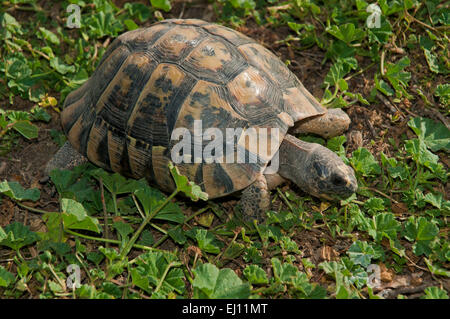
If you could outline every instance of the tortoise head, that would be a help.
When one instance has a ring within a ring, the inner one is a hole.
[[[345,199],[354,193],[357,189],[357,183],[354,171],[351,167],[347,165],[333,152],[326,148],[319,145],[321,147],[316,147],[310,154],[309,162],[305,165],[309,167],[305,177],[306,183],[302,181],[302,188],[313,195],[319,197],[329,200],[334,200]]]
[[[334,200],[345,199],[354,193],[357,189],[357,183],[354,171],[351,167],[345,164],[339,156],[324,146],[314,143],[306,143],[295,138],[293,139],[289,136],[280,147],[280,161],[279,174],[283,177],[289,179],[306,192],[314,196],[330,200]]]

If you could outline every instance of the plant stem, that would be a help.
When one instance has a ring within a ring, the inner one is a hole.
[[[179,228],[183,225],[185,224],[193,218],[200,214],[204,212],[211,207],[208,206],[206,207],[201,209],[195,213],[185,219],[183,223],[176,226],[174,229],[175,230]],[[158,246],[163,242],[169,237],[168,232],[165,235],[159,239],[152,247],[156,248]]]
[[[24,205],[17,201],[14,201],[17,205],[32,212],[43,214],[52,213],[59,213],[57,212],[50,212],[43,210],[38,209]]]
[[[280,196],[285,203],[289,208],[294,215],[295,213],[295,212],[290,202],[289,201],[278,187],[277,190],[277,191]]]
[[[103,212],[104,220],[104,226],[105,230],[104,233],[104,237],[107,239],[109,239],[109,232],[108,221],[108,217],[105,199],[104,192],[104,187],[103,182],[101,177],[100,176],[99,183],[100,181],[101,199]],[[106,248],[108,248],[108,243],[106,243]]]
[[[178,194],[179,190],[177,189],[168,197],[166,199],[157,209],[147,216],[135,233],[133,235],[130,240],[125,246],[121,252],[120,257],[122,259],[128,254],[137,239],[146,226],[155,215],[161,211],[161,209],[165,207],[171,200],[174,197]]]
[[[111,193],[112,195],[113,202],[114,206],[114,210],[115,216],[119,216],[118,212],[117,201],[117,197],[115,193]]]
[[[161,287],[171,267],[176,266],[181,266],[182,264],[178,262],[173,262],[173,261],[169,263],[169,264],[165,270],[158,284],[153,293],[157,293]]]
[[[102,237],[96,237],[82,234],[66,229],[64,231],[69,234],[75,236],[80,237],[85,239],[94,240],[98,241],[103,242],[111,243],[119,245],[121,244],[121,241],[117,240],[101,238]],[[147,246],[136,244],[133,245],[133,247],[144,250],[154,251],[158,251],[163,252],[163,250]]]

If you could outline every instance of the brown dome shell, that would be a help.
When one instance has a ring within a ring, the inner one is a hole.
[[[273,143],[278,148],[288,129],[295,122],[308,117],[322,114],[326,111],[304,87],[294,74],[270,51],[246,36],[232,29],[200,20],[173,19],[160,22],[149,27],[124,33],[111,43],[91,78],[82,86],[67,96],[62,114],[62,126],[72,146],[96,165],[135,178],[144,177],[164,190],[173,191],[174,185],[168,169],[172,148],[178,141],[171,140],[172,131],[177,128],[185,128],[193,133],[195,120],[201,120],[203,132],[209,128],[217,128],[225,135],[227,128],[242,128],[244,133],[250,128],[279,128],[277,139],[268,134],[268,143]],[[176,164],[180,172],[199,185],[213,198],[223,196],[247,187],[262,172],[273,155],[262,154],[259,150],[254,151],[238,133],[238,142],[232,151],[236,154],[238,147],[243,151],[247,160],[243,163],[208,162]],[[200,141],[204,147],[209,141]]]

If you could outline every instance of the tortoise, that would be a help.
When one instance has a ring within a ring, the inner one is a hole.
[[[357,184],[353,169],[345,164],[335,153],[320,144],[303,142],[289,133],[308,132],[327,138],[341,134],[348,129],[350,118],[340,109],[327,109],[320,104],[283,62],[267,49],[250,38],[230,28],[196,19],[167,19],[145,28],[129,31],[117,37],[107,49],[92,76],[80,87],[66,97],[61,115],[62,128],[68,140],[47,165],[46,173],[55,168],[71,168],[88,160],[98,166],[136,179],[145,178],[160,189],[169,192],[176,188],[167,165],[173,158],[173,150],[178,142],[172,138],[176,129],[183,128],[192,133],[200,120],[205,133],[210,127],[224,132],[233,127],[237,133],[225,143],[216,136],[218,147],[231,141],[231,158],[217,151],[214,158],[202,158],[192,161],[192,156],[186,148],[179,154],[184,160],[175,164],[181,173],[200,186],[210,199],[241,192],[240,203],[245,217],[261,219],[270,206],[270,190],[289,179],[306,193],[329,200],[345,198],[356,192]],[[268,144],[275,151],[263,154],[260,147],[255,151],[250,139],[244,135],[252,128],[259,132],[275,129],[277,134],[266,134]],[[195,134],[189,145],[205,149],[205,140],[195,139]],[[267,169],[276,155],[279,169],[269,173]],[[229,160],[238,153],[247,160]]]

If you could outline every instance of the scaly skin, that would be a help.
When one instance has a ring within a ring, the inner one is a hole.
[[[335,200],[347,198],[357,190],[357,182],[353,169],[347,165],[333,152],[319,144],[304,142],[288,134],[287,134],[280,147],[279,152],[279,169],[276,175],[262,175],[244,191],[241,199],[240,204],[244,211],[246,218],[260,220],[264,217],[259,214],[266,212],[270,207],[270,193],[268,183],[273,187],[280,183],[285,179],[292,181],[300,188],[304,191],[316,197],[323,198],[327,200]]]
[[[339,109],[329,109],[325,114],[311,118],[306,119],[297,123],[291,130],[292,133],[313,133],[321,136],[325,138],[329,138],[343,134],[348,128],[351,121],[347,114],[343,110]]]
[[[347,198],[357,190],[357,181],[353,169],[342,161],[335,153],[319,144],[304,142],[290,135],[286,135],[279,149],[280,167],[278,173],[283,177],[292,181],[304,191],[314,196],[324,198],[328,200]]]
[[[53,157],[47,164],[44,172],[47,177],[51,171],[55,169],[71,169],[75,167],[84,163],[88,162],[87,158],[83,156],[71,146],[71,144],[67,141],[58,151]]]

